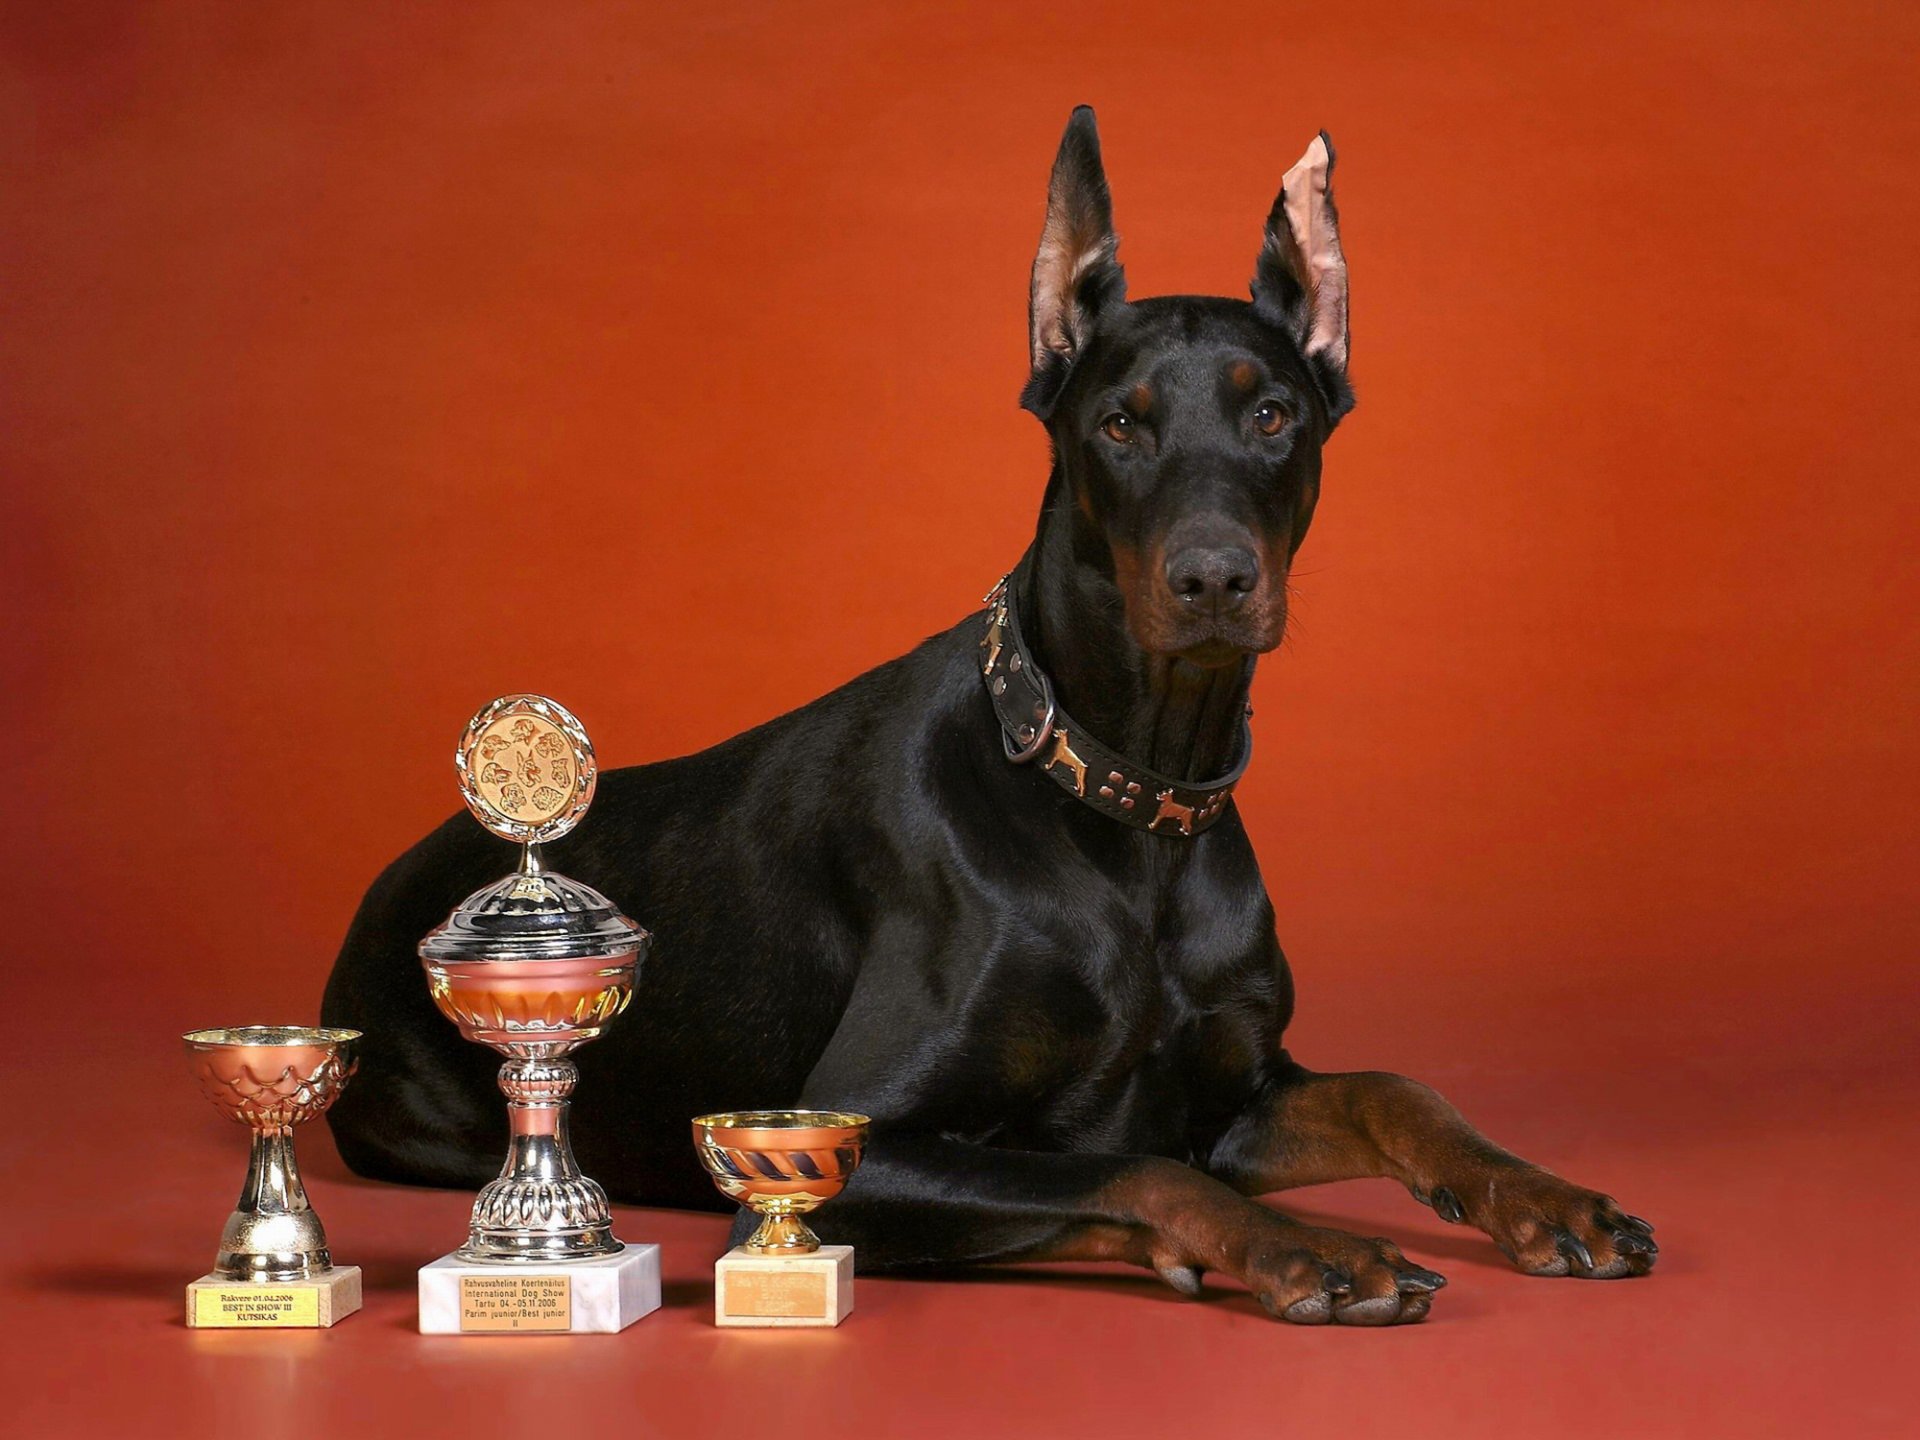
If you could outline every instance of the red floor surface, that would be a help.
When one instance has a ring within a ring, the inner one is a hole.
[[[994,1273],[946,1281],[859,1279],[857,1311],[835,1332],[720,1332],[711,1325],[711,1263],[725,1241],[721,1217],[622,1208],[619,1233],[663,1244],[666,1307],[617,1337],[475,1339],[415,1334],[414,1271],[462,1238],[469,1196],[365,1184],[341,1170],[322,1124],[301,1133],[311,1192],[340,1258],[366,1270],[367,1308],[326,1333],[193,1332],[181,1323],[181,1289],[205,1268],[244,1167],[245,1134],[202,1105],[170,1047],[87,1040],[39,1048],[38,1076],[79,1077],[83,1105],[55,1100],[40,1129],[5,1155],[4,1353],[14,1373],[9,1431],[23,1436],[277,1433],[426,1435],[534,1430],[691,1437],[742,1426],[796,1436],[972,1434],[1004,1437],[1304,1434],[1591,1436],[1887,1436],[1909,1433],[1913,1290],[1911,1114],[1920,1097],[1894,1018],[1917,998],[1909,988],[1885,993],[1880,1032],[1811,993],[1803,997],[1809,1034],[1849,1024],[1854,1045],[1782,1062],[1784,1036],[1743,1032],[1735,1015],[1654,999],[1674,1034],[1628,1044],[1631,1067],[1595,1044],[1495,1043],[1491,1023],[1478,1060],[1442,1059],[1404,1016],[1369,1044],[1436,1083],[1499,1138],[1583,1181],[1606,1187],[1658,1224],[1663,1253],[1654,1276],[1624,1283],[1539,1280],[1513,1274],[1483,1236],[1442,1224],[1384,1181],[1330,1187],[1291,1196],[1297,1214],[1396,1239],[1451,1280],[1426,1324],[1403,1330],[1298,1329],[1270,1321],[1246,1294],[1221,1285],[1189,1303],[1142,1274],[1102,1267]],[[1342,1011],[1339,976],[1308,976],[1324,1020]],[[1451,1036],[1473,1035],[1471,1013],[1441,1018]],[[1312,1048],[1345,1059],[1321,1022]]]
[[[1920,877],[1919,411],[1919,7],[1862,0],[1298,5],[807,3],[70,3],[0,13],[0,868],[6,875],[3,1078],[16,1118],[0,1151],[0,1432],[30,1437],[581,1435],[1826,1437],[1912,1434]],[[539,688],[582,715],[608,767],[689,752],[798,705],[966,614],[1030,537],[1048,460],[1040,428],[1019,409],[1027,283],[1049,161],[1071,105],[1097,106],[1131,294],[1243,293],[1278,180],[1320,125],[1336,137],[1359,407],[1333,439],[1285,646],[1258,674],[1258,755],[1239,793],[1300,982],[1293,1051],[1316,1068],[1394,1068],[1435,1083],[1495,1137],[1656,1222],[1662,1260],[1646,1282],[1532,1281],[1382,1184],[1293,1196],[1305,1214],[1391,1236],[1452,1280],[1424,1326],[1387,1332],[1290,1329],[1223,1287],[1196,1304],[1119,1271],[859,1283],[859,1309],[837,1333],[719,1334],[707,1322],[719,1217],[623,1211],[624,1234],[665,1244],[669,1305],[619,1338],[424,1340],[413,1332],[412,1273],[462,1238],[468,1197],[355,1182],[316,1128],[301,1143],[338,1255],[367,1269],[368,1308],[328,1334],[189,1333],[179,1313],[242,1179],[245,1136],[199,1100],[173,1038],[191,1026],[305,1020],[367,880],[456,805],[450,753],[461,723],[492,694]]]

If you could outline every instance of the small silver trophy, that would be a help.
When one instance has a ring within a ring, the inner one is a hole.
[[[361,1308],[361,1270],[334,1264],[322,1226],[302,1183],[294,1149],[294,1128],[327,1110],[355,1072],[360,1031],[307,1027],[247,1026],[196,1030],[182,1036],[201,1092],[220,1112],[251,1128],[252,1144],[245,1184],[221,1234],[214,1270],[188,1286],[186,1324],[194,1328],[329,1327]]]
[[[594,1038],[628,1004],[649,936],[598,891],[544,868],[538,846],[571,830],[591,804],[597,772],[591,744],[575,716],[551,699],[517,694],[492,701],[471,719],[455,755],[460,787],[469,809],[491,832],[524,845],[518,871],[468,896],[418,947],[436,1005],[466,1036],[503,1054],[498,1083],[507,1100],[511,1139],[505,1167],[474,1201],[468,1243],[420,1271],[420,1327],[423,1333],[571,1333],[619,1331],[660,1305],[658,1247],[615,1240],[606,1194],[579,1169],[568,1138],[568,1110],[579,1072],[569,1053]]]

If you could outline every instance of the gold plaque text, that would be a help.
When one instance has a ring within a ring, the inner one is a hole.
[[[730,1268],[726,1276],[724,1308],[728,1316],[760,1318],[801,1318],[824,1317],[827,1309],[827,1275],[819,1271],[785,1273]]]
[[[316,1288],[259,1284],[225,1288],[201,1287],[193,1290],[194,1326],[198,1328],[281,1327],[315,1327],[319,1325],[319,1294]]]
[[[460,1331],[465,1332],[567,1332],[571,1325],[571,1283],[566,1276],[468,1275],[460,1277]]]

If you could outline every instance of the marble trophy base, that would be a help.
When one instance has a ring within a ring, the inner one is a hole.
[[[817,1251],[791,1256],[758,1255],[738,1246],[726,1253],[715,1265],[715,1325],[722,1327],[836,1327],[854,1307],[853,1246],[821,1245]]]
[[[419,1271],[419,1329],[422,1334],[491,1335],[617,1333],[661,1306],[659,1245],[628,1244],[617,1254],[595,1259],[560,1262],[474,1262],[449,1253]]]
[[[213,1271],[188,1285],[185,1298],[186,1324],[191,1328],[327,1328],[362,1308],[361,1268],[354,1266],[335,1266],[304,1279],[281,1281],[237,1281]]]

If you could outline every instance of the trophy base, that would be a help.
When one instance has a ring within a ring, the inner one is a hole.
[[[853,1246],[823,1244],[815,1251],[794,1255],[761,1255],[740,1246],[728,1251],[715,1265],[715,1325],[722,1327],[836,1327],[854,1308]]]
[[[186,1290],[186,1324],[191,1328],[326,1328],[362,1308],[361,1270],[356,1266],[335,1266],[304,1279],[260,1282],[237,1281],[213,1271],[190,1284]]]
[[[491,1335],[617,1333],[661,1306],[659,1246],[630,1244],[606,1257],[563,1262],[475,1262],[454,1251],[419,1271],[419,1329],[422,1334]]]

